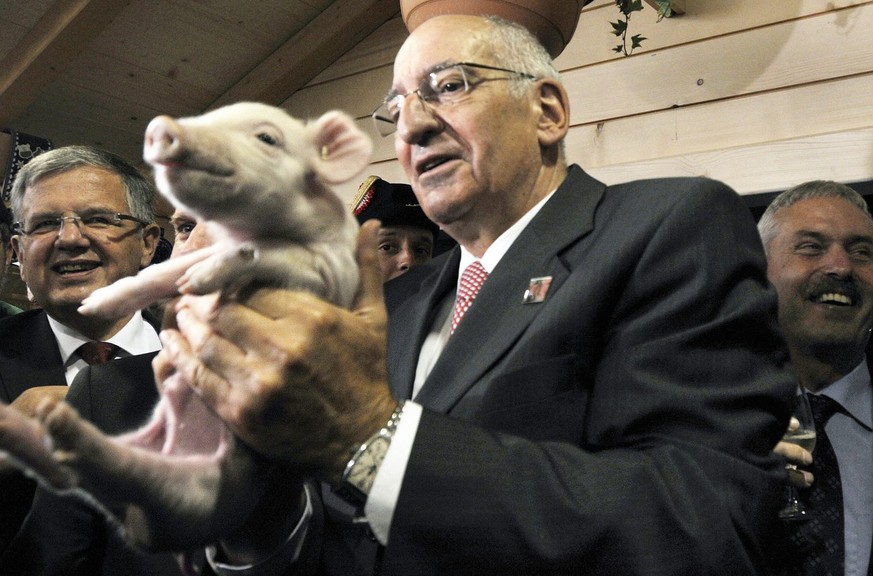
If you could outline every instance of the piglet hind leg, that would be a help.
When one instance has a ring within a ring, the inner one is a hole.
[[[212,542],[242,523],[254,508],[263,492],[268,469],[253,452],[228,434],[216,453],[208,456],[169,456],[136,447],[106,436],[94,426],[80,418],[74,409],[64,402],[45,405],[38,416],[54,441],[54,456],[59,466],[66,470],[75,487],[89,494],[104,511],[112,511],[132,543],[145,549],[179,551]]]

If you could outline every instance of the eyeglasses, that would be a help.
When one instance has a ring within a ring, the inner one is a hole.
[[[125,221],[134,222],[142,226],[147,226],[148,222],[127,214],[104,212],[98,212],[83,216],[74,215],[70,216],[48,216],[36,218],[27,223],[17,222],[13,224],[13,233],[36,237],[41,237],[53,234],[60,234],[64,225],[67,221],[76,223],[82,233],[89,232],[96,235],[106,235],[115,229],[123,227]]]
[[[430,72],[421,82],[416,90],[407,94],[389,93],[383,102],[372,114],[377,131],[384,137],[394,133],[403,104],[411,94],[417,94],[421,101],[432,107],[441,107],[455,104],[459,102],[481,83],[494,80],[506,80],[510,78],[479,78],[472,69],[480,69],[508,73],[520,78],[531,80],[536,79],[533,75],[503,68],[467,62],[461,62],[440,67]]]

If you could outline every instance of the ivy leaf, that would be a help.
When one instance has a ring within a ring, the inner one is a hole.
[[[639,34],[632,36],[631,40],[632,42],[631,46],[631,50],[632,50],[641,46],[643,40],[646,40],[647,38],[642,36]]]
[[[610,23],[613,28],[612,34],[616,36],[620,36],[625,33],[627,29],[627,25],[628,25],[626,21],[615,21]]]
[[[623,47],[620,43],[619,45],[616,45],[612,50],[613,52],[618,53],[622,53],[623,51]]]
[[[658,8],[658,16],[657,21],[660,22],[664,17],[668,17],[672,16],[672,0],[657,0]]]
[[[633,0],[629,3],[628,12],[633,12],[642,11],[643,7],[642,0]]]

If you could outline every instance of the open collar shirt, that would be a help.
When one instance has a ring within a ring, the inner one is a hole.
[[[839,468],[843,495],[845,548],[845,576],[867,576],[873,538],[873,387],[866,358],[862,363],[846,376],[823,389],[818,393],[837,401],[847,412],[838,412],[831,417],[824,428],[835,452]]]

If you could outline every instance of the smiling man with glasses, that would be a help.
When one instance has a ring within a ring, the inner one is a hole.
[[[123,277],[133,275],[150,263],[160,235],[153,213],[154,188],[134,167],[116,155],[95,148],[74,146],[49,151],[29,161],[18,173],[11,192],[15,224],[11,243],[18,257],[21,275],[39,307],[0,321],[0,400],[29,413],[44,395],[63,396],[77,372],[89,362],[87,353],[79,347],[88,342],[108,342],[114,346],[112,357],[138,355],[160,349],[156,320],[141,313],[115,318],[86,317],[76,311],[83,299],[96,289],[106,286]],[[3,505],[0,552],[15,531],[29,500],[18,480],[20,490],[13,489],[14,478],[0,482],[1,497],[16,500],[9,508]]]

